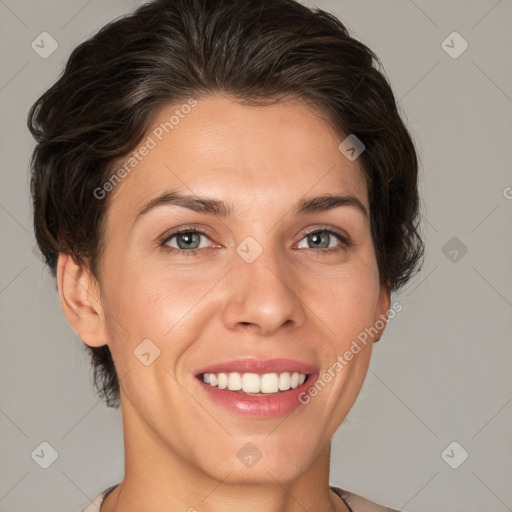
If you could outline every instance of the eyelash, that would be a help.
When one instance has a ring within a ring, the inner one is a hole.
[[[189,227],[185,227],[174,231],[168,235],[160,242],[160,246],[167,250],[170,254],[174,254],[187,256],[196,256],[209,248],[182,250],[184,249],[177,249],[166,245],[171,239],[178,235],[186,233],[188,234],[192,233],[196,233],[204,236],[210,238],[208,234],[195,228]],[[312,234],[323,233],[327,233],[336,237],[342,244],[332,248],[316,250],[314,249],[309,249],[311,250],[325,254],[329,254],[341,251],[346,251],[351,244],[349,238],[341,233],[334,230],[325,228],[326,229],[316,229],[304,234],[300,240]]]

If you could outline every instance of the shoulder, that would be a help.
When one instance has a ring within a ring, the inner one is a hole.
[[[341,497],[350,508],[354,512],[400,512],[398,510],[381,505],[371,501],[357,494],[341,489],[337,487],[331,486],[331,488],[337,495]]]
[[[118,484],[116,484],[109,487],[98,494],[86,507],[81,510],[81,512],[98,512],[105,498],[109,493],[113,491]]]

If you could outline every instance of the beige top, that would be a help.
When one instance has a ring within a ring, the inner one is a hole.
[[[370,501],[358,495],[334,486],[330,486],[331,490],[342,499],[351,512],[400,512],[400,511],[386,507]],[[116,488],[118,484],[116,484],[102,491],[89,505],[84,508],[81,512],[97,512],[101,511],[101,506],[106,496]]]

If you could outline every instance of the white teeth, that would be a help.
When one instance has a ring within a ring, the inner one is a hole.
[[[290,380],[291,380],[289,372],[284,372],[279,375],[279,390],[281,390],[281,391],[290,389]]]
[[[279,380],[277,373],[273,373],[269,374],[264,374],[261,378],[261,393],[273,393],[279,390],[278,384]]]
[[[254,373],[244,373],[241,378],[242,380],[242,390],[246,393],[259,393],[261,388],[261,383],[259,375]]]
[[[229,373],[228,380],[228,386],[227,386],[229,390],[241,390],[242,388],[242,381],[241,377],[239,373]]]
[[[306,374],[295,372],[271,373],[263,374],[231,372],[227,374],[222,372],[217,374],[211,373],[207,373],[203,374],[203,381],[207,384],[219,387],[219,389],[226,389],[234,391],[242,390],[243,392],[252,394],[256,393],[269,394],[296,388],[304,383],[306,379]]]
[[[228,383],[228,378],[226,374],[224,373],[220,373],[217,375],[218,385],[219,389],[224,389],[227,387]]]

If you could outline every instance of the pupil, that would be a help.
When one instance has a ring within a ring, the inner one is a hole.
[[[320,243],[323,236],[324,242],[328,239],[325,232],[320,232],[322,233],[317,233],[310,235],[310,243],[314,244],[320,241]],[[324,248],[328,247],[328,241],[326,246],[324,243]]]
[[[178,246],[182,249],[189,249],[191,245],[186,245],[194,242],[194,236],[197,243],[199,236],[199,234],[197,233],[186,233],[180,235],[177,240],[178,242]],[[179,242],[182,240],[186,240],[184,246]]]

